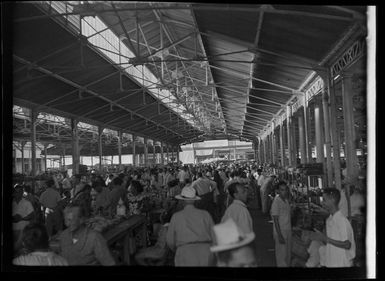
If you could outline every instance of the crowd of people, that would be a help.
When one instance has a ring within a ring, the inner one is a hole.
[[[355,255],[355,242],[352,226],[344,213],[340,211],[341,192],[335,188],[324,188],[322,205],[329,214],[323,231],[316,230],[310,231],[306,247],[310,251],[304,262],[292,257],[292,218],[294,203],[291,183],[281,180],[271,167],[253,163],[237,164],[172,165],[147,167],[143,168],[133,167],[118,173],[100,174],[94,170],[85,175],[74,175],[70,178],[66,172],[53,174],[38,191],[21,182],[14,184],[13,198],[14,265],[116,265],[117,263],[102,234],[87,227],[86,220],[95,215],[112,218],[121,215],[144,215],[148,220],[150,211],[161,208],[160,223],[157,231],[151,230],[157,239],[149,247],[138,250],[135,254],[135,263],[141,265],[207,266],[250,267],[258,266],[254,241],[258,238],[258,233],[253,225],[253,210],[259,210],[271,219],[273,226],[272,235],[275,245],[276,267],[302,266],[307,267],[341,267],[352,266]],[[59,251],[55,253],[49,248],[49,241],[54,237],[59,239]],[[160,198],[161,206],[156,206],[150,199],[154,194]]]

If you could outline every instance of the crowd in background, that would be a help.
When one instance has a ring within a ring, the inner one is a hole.
[[[276,264],[280,267],[292,266],[291,253],[291,217],[293,206],[293,197],[292,182],[286,183],[279,178],[275,169],[266,165],[259,165],[254,162],[224,164],[219,163],[178,166],[174,164],[140,168],[132,167],[117,173],[99,173],[93,170],[83,175],[76,174],[70,177],[66,172],[56,172],[48,174],[48,179],[38,188],[33,189],[26,183],[16,182],[14,186],[13,217],[13,226],[15,257],[15,264],[46,265],[91,265],[96,264],[111,265],[116,264],[101,234],[87,230],[84,224],[85,220],[93,216],[115,217],[123,213],[127,215],[145,215],[148,219],[151,210],[162,209],[161,224],[156,243],[147,249],[139,251],[136,256],[136,263],[143,265],[165,264],[167,257],[166,253],[173,253],[173,265],[178,266],[256,266],[254,249],[250,246],[259,233],[254,233],[250,210],[260,210],[272,219],[275,245]],[[61,257],[49,249],[47,241],[59,235],[61,239]],[[232,237],[222,238],[224,230],[227,234],[230,229],[239,236],[243,236],[248,243],[237,241],[224,241]],[[322,234],[312,235],[313,241],[317,241],[318,248],[329,243]],[[231,258],[236,249],[245,260],[236,258],[244,264],[235,263],[235,258]],[[342,215],[341,219],[348,230],[348,241],[352,239],[348,222],[342,219],[347,215]],[[332,203],[338,207],[341,198],[333,193]],[[343,266],[349,266],[354,251],[350,242],[350,256]],[[331,265],[318,260],[317,266]],[[326,253],[335,253],[328,248]],[[231,248],[230,244],[239,246]],[[82,249],[77,248],[80,242]],[[360,191],[352,191],[356,195]],[[343,247],[348,248],[346,242]],[[151,200],[155,197],[160,200]]]

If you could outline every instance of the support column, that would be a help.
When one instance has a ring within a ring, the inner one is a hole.
[[[44,144],[44,156],[45,154],[44,161],[44,171],[47,172],[47,149],[48,145],[46,144]]]
[[[148,139],[146,138],[144,138],[144,164],[146,168],[148,165]]]
[[[36,175],[36,121],[38,113],[35,109],[31,109],[31,144],[32,162],[32,171],[33,183],[33,187],[32,187],[34,190],[34,178]]]
[[[355,141],[356,137],[354,123],[353,98],[352,79],[352,75],[344,73],[342,79],[342,94],[343,106],[344,128],[344,134],[346,146],[346,158],[347,176],[347,180],[353,182],[357,179],[357,175],[358,171],[356,149]]]
[[[305,138],[305,134],[304,123],[302,114],[299,113],[298,116],[299,137],[300,154],[301,154],[300,162],[301,164],[305,164],[307,162],[306,160],[307,156],[306,158]]]
[[[260,165],[262,162],[262,150],[261,152],[262,147],[261,142],[261,138],[258,138],[258,164]]]
[[[164,165],[164,155],[163,146],[163,142],[161,142],[160,145],[161,160],[161,164]]]
[[[22,172],[23,176],[25,172],[24,153],[24,149],[26,142],[27,141],[21,141],[21,158]]]
[[[289,106],[287,106],[287,112],[286,110],[287,118],[286,117],[287,125],[287,135],[288,153],[288,165],[291,166],[293,165],[292,152],[293,147],[292,146],[291,126],[291,107]]]
[[[133,139],[132,144],[132,151],[133,167],[137,166],[136,165],[136,143],[135,139],[136,141],[136,136],[134,135],[132,135]]]
[[[179,146],[180,145],[176,146],[176,155],[177,165],[179,165]]]
[[[103,129],[100,125],[98,128],[98,146],[99,162],[99,172],[102,172],[102,158],[103,154],[102,139],[102,135],[104,128]]]
[[[66,166],[65,162],[66,150],[65,144],[63,144],[63,165],[65,170],[65,164]]]
[[[167,159],[166,164],[170,163],[169,162],[169,158],[170,160],[169,155],[169,147],[167,143],[166,147],[167,151],[166,149],[166,157]]]
[[[280,142],[280,152],[281,162],[281,166],[284,167],[285,165],[284,149],[283,138],[283,122],[281,117],[280,122],[279,128]]]
[[[73,175],[79,173],[79,165],[80,161],[79,156],[79,147],[78,128],[78,120],[71,118],[72,139],[72,165]]]
[[[271,125],[272,130],[271,135],[271,139],[272,155],[272,163],[275,164],[276,156],[275,154],[276,150],[275,133],[274,135],[275,124],[273,121]]]
[[[340,154],[340,150],[339,131],[337,125],[336,111],[335,90],[335,84],[330,75],[330,72],[328,72],[328,78],[329,86],[331,83],[330,98],[330,113],[331,121],[330,119],[331,129],[331,135],[333,150],[333,156],[334,178],[334,182],[337,189],[341,190],[341,171]]]
[[[320,105],[318,101],[316,101],[315,106],[314,112],[315,124],[315,128],[316,146],[316,150],[317,154],[316,161],[318,163],[323,163],[324,155],[323,143],[322,138],[322,133],[321,114],[321,110]]]
[[[153,140],[153,162],[155,166],[157,164],[156,157],[156,151],[155,140]]]
[[[119,171],[122,171],[122,132],[120,131],[118,131],[118,153],[119,167]]]
[[[264,162],[262,163],[266,163],[268,162],[267,155],[267,149],[266,145],[267,135],[263,140],[263,144],[264,156],[264,160],[263,158]]]
[[[330,123],[329,116],[330,110],[329,105],[330,87],[329,82],[327,85],[327,89],[323,91],[322,96],[323,113],[324,121],[324,138],[326,150],[326,167],[327,181],[328,187],[331,187],[333,183],[332,174],[331,150],[331,144]],[[328,81],[327,77],[323,77],[324,83]]]
[[[292,162],[295,167],[297,164],[298,151],[296,137],[297,139],[296,133],[296,129],[295,124],[293,116],[291,120],[291,125],[292,143],[292,148],[293,153],[292,156]]]
[[[309,124],[308,105],[307,100],[305,94],[303,97],[304,101],[303,104],[304,122],[305,140],[306,158],[306,163],[311,163],[312,154],[311,149],[309,146]]]

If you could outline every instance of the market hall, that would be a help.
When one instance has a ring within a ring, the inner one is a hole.
[[[15,265],[117,265],[239,267],[366,267],[366,240],[368,141],[367,89],[368,29],[368,6],[347,6],[263,5],[99,1],[40,1],[12,3],[13,152],[12,227]],[[182,162],[183,147],[212,140],[242,141],[252,143],[252,157],[238,158],[236,154],[210,163]],[[84,158],[91,159],[92,164],[84,165]]]

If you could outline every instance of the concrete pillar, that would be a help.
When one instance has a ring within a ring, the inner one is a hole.
[[[281,118],[280,122],[279,129],[279,136],[280,146],[280,150],[281,166],[284,167],[285,165],[285,156],[284,158],[285,152],[283,140],[283,122]]]
[[[328,82],[327,77],[323,77],[324,83],[328,83],[327,86],[327,90],[324,90],[322,94],[323,113],[324,121],[324,138],[326,150],[326,169],[327,181],[328,187],[331,187],[333,183],[332,172],[331,151],[331,143],[330,124],[330,120],[329,116],[330,112],[329,103],[329,96],[330,86]]]
[[[324,156],[324,152],[322,136],[322,132],[321,113],[321,107],[318,101],[315,104],[314,112],[315,124],[316,147],[317,157],[316,156],[317,161],[315,162],[319,163],[323,163]]]
[[[99,162],[99,172],[102,172],[102,160],[103,154],[102,137],[103,129],[100,125],[98,128],[98,146]]]
[[[179,153],[180,147],[178,146],[180,145],[176,146],[176,155],[177,165],[179,165]]]
[[[153,147],[152,145],[153,149],[153,161],[154,165],[157,164],[156,157],[156,151],[155,140],[153,140]]]
[[[299,136],[299,142],[301,158],[300,161],[301,164],[305,164],[307,162],[306,160],[307,156],[306,158],[305,138],[305,131],[303,118],[302,114],[298,114],[298,118]]]
[[[79,172],[80,155],[79,150],[79,146],[78,127],[78,120],[71,118],[72,139],[72,157],[73,161],[72,162],[73,174],[78,174]]]
[[[266,137],[262,140],[263,142],[263,163],[267,163],[268,159],[267,161],[267,151],[266,142],[267,136],[264,136]]]
[[[170,163],[169,162],[169,147],[167,143],[166,148],[166,159],[167,157],[166,164]]]
[[[119,171],[122,171],[122,132],[120,131],[118,131],[118,149]]]
[[[136,137],[137,136],[133,135],[132,147],[132,151],[133,165],[135,167],[137,162],[136,159]]]
[[[276,157],[275,152],[276,154],[276,147],[275,134],[274,132],[275,128],[275,124],[273,121],[271,125],[272,130],[271,135],[271,139],[272,155],[272,163],[275,164],[276,162]]]
[[[330,118],[331,132],[331,136],[333,148],[333,156],[334,178],[334,182],[337,189],[341,190],[341,177],[340,148],[340,143],[339,136],[340,132],[337,126],[337,121],[336,112],[337,112],[335,96],[336,97],[334,80],[332,80],[328,72],[328,77],[329,85],[331,85],[330,94]]]
[[[353,98],[352,77],[350,74],[344,73],[342,77],[342,94],[343,106],[344,128],[344,133],[346,148],[346,154],[347,180],[354,181],[357,179],[358,174],[358,170],[355,140],[356,138],[354,123]]]
[[[286,115],[287,113],[287,119],[286,117],[287,125],[287,136],[288,154],[288,165],[291,166],[293,165],[293,161],[292,156],[293,155],[292,150],[293,149],[292,142],[292,138],[291,133],[292,135],[291,128],[291,107],[289,106],[287,106]]]
[[[304,99],[303,104],[304,122],[305,141],[306,157],[306,163],[311,163],[311,161],[310,161],[312,157],[311,149],[309,145],[309,122],[308,105],[307,100],[305,94],[302,98]]]
[[[292,157],[292,161],[294,166],[298,165],[297,164],[298,152],[297,143],[296,128],[295,124],[294,119],[292,116],[291,122],[291,126],[292,144],[292,152],[293,150]]]

